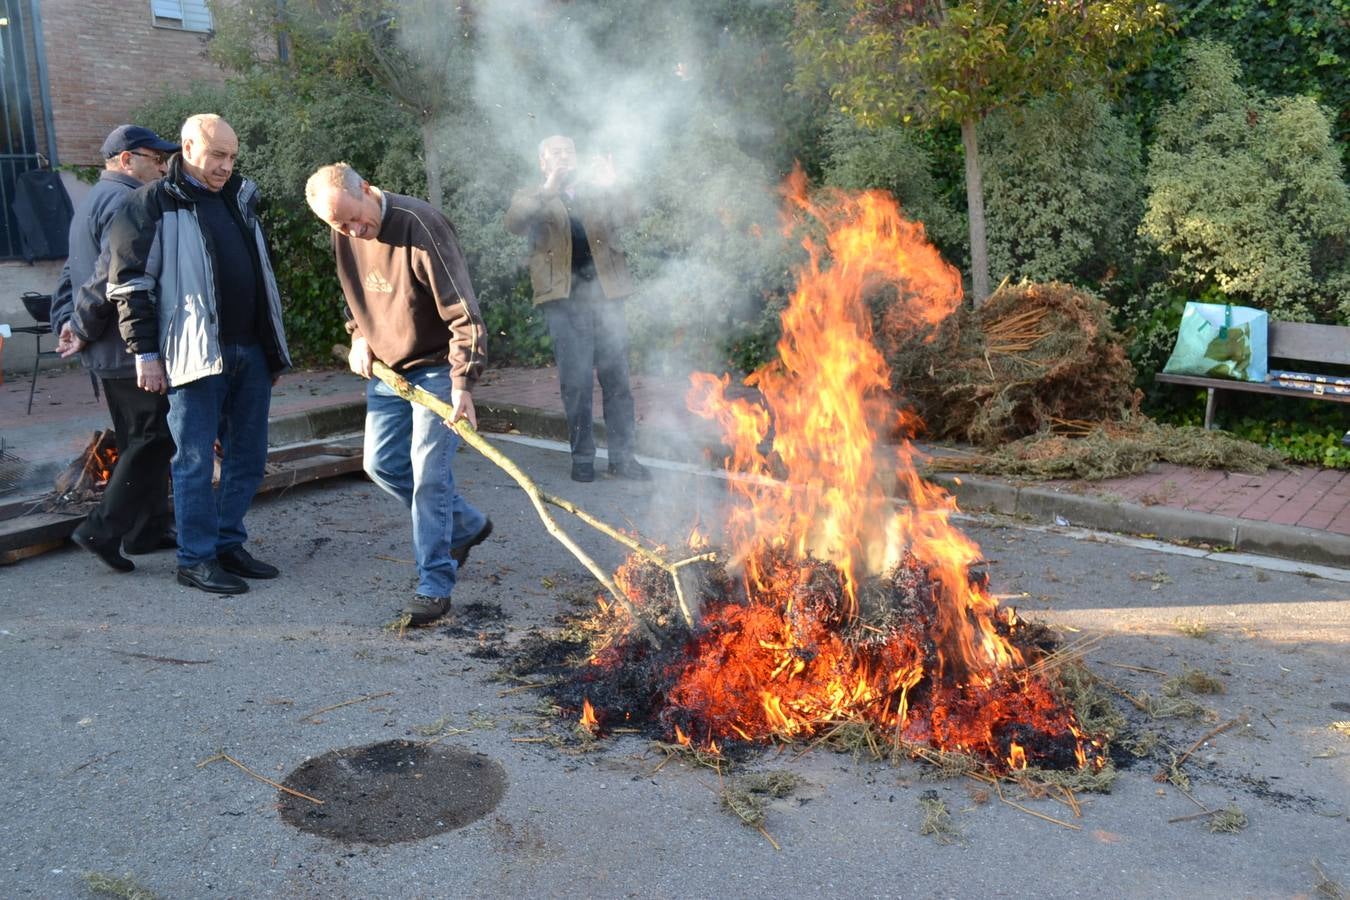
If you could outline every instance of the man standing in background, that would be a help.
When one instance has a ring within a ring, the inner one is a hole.
[[[243,520],[265,473],[271,388],[278,374],[291,365],[282,323],[281,301],[257,210],[258,186],[233,172],[240,144],[234,130],[218,115],[192,115],[182,126],[182,152],[171,159],[169,175],[139,190],[128,200],[110,226],[108,297],[118,303],[120,330],[136,360],[137,383],[144,391],[169,394],[168,422],[177,448],[171,466],[179,546],[177,577],[179,583],[212,593],[235,594],[249,590],[244,578],[275,578],[279,569],[254,558],[243,546],[248,537]],[[222,451],[219,491],[213,489],[214,448],[218,440]]]
[[[454,420],[464,419],[476,428],[476,415],[471,394],[486,361],[486,333],[455,230],[441,212],[423,200],[379,190],[344,162],[319,168],[306,183],[306,199],[313,212],[331,228],[338,275],[348,305],[351,370],[369,379],[376,359],[451,406]],[[402,607],[412,625],[434,622],[449,610],[459,571],[471,549],[492,534],[492,521],[457,492],[452,465],[460,437],[431,410],[403,399],[381,380],[372,379],[368,387],[363,468],[375,483],[410,508],[418,582],[415,595]]]
[[[167,422],[168,402],[162,394],[148,394],[137,387],[134,360],[116,325],[116,306],[106,298],[107,258],[101,255],[110,221],[133,191],[165,175],[168,156],[180,148],[146,128],[129,124],[114,128],[101,147],[106,167],[76,210],[69,231],[69,254],[54,295],[50,321],[58,335],[57,349],[64,358],[79,354],[83,365],[100,380],[115,431],[118,456],[99,505],[72,534],[73,541],[116,571],[131,572],[135,565],[118,550],[137,555],[177,545],[168,507],[169,464],[175,450]]]
[[[636,427],[628,364],[628,336],[623,301],[635,289],[617,231],[637,218],[630,200],[617,186],[612,164],[598,159],[589,178],[578,178],[575,144],[570,138],[556,134],[539,145],[539,162],[543,184],[516,192],[504,219],[509,232],[528,237],[530,273],[535,305],[543,310],[553,343],[572,456],[571,479],[581,482],[594,481],[593,386],[598,376],[608,445],[608,472],[615,477],[649,481],[651,473],[635,459]]]

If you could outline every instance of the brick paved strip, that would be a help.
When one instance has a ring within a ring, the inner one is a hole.
[[[1297,523],[1321,497],[1324,490],[1315,473],[1310,477],[1306,478],[1296,491],[1286,501],[1268,520],[1273,524],[1293,525]]]
[[[1233,491],[1211,511],[1217,515],[1240,516],[1263,497],[1270,493],[1283,477],[1283,473],[1271,471],[1261,475],[1248,476],[1245,485]]]
[[[1269,491],[1242,513],[1240,517],[1267,522],[1310,477],[1306,469],[1298,468],[1285,473],[1279,478]]]

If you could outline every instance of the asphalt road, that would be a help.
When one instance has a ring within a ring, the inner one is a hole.
[[[771,806],[765,829],[782,850],[720,809],[718,775],[673,761],[636,738],[611,739],[589,753],[535,742],[545,731],[537,696],[492,679],[499,662],[481,657],[485,640],[517,641],[596,589],[578,563],[546,533],[526,498],[499,469],[467,450],[456,466],[463,491],[492,515],[497,532],[474,552],[455,600],[500,605],[502,620],[395,635],[382,629],[413,585],[406,513],[360,478],[344,478],[259,500],[250,516],[254,553],[282,567],[283,576],[239,597],[215,598],[174,583],[172,553],[140,558],[132,575],[113,575],[74,547],[0,569],[0,794],[0,897],[89,897],[88,873],[125,876],[158,897],[773,897],[810,895],[880,897],[1285,897],[1315,894],[1322,872],[1341,886],[1350,884],[1350,736],[1330,727],[1350,718],[1350,583],[1097,539],[1086,540],[984,519],[964,523],[991,561],[992,588],[1029,617],[1065,628],[1067,637],[1103,636],[1086,660],[1093,671],[1134,694],[1158,695],[1165,676],[1197,669],[1221,681],[1225,692],[1194,698],[1212,712],[1207,720],[1152,720],[1120,701],[1139,731],[1158,738],[1152,755],[1122,773],[1111,794],[1080,796],[1081,818],[1051,799],[1021,799],[1026,808],[1077,825],[1067,829],[1004,803],[971,780],[931,781],[921,764],[892,765],[821,750],[770,754],[742,768],[789,770],[806,779],[797,793]],[[312,836],[281,821],[276,790],[226,763],[198,764],[221,751],[278,782],[309,757],[395,738],[424,741],[426,733],[499,762],[508,782],[497,808],[460,829],[412,842],[375,846]],[[568,481],[565,455],[526,443],[501,444],[544,488],[660,539],[684,534],[697,508],[706,523],[716,514],[722,481],[662,469],[651,486],[605,480],[582,486]],[[1207,807],[1239,806],[1249,823],[1237,834],[1212,834],[1200,818],[1170,823],[1199,807],[1153,773],[1211,729],[1246,713],[1247,722],[1212,738],[1186,761],[1193,798]],[[921,833],[925,793],[944,801],[957,834],[950,844]],[[567,527],[609,569],[621,561],[617,545],[579,524]]]

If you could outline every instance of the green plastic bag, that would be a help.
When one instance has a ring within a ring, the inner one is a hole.
[[[1267,381],[1268,316],[1265,311],[1226,304],[1212,304],[1188,302],[1183,313],[1176,345],[1164,368],[1165,373],[1258,382]]]

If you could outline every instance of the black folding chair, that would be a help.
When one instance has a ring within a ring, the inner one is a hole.
[[[42,351],[41,346],[42,336],[53,332],[50,317],[52,295],[29,291],[20,296],[26,310],[35,321],[33,326],[12,326],[11,331],[15,333],[32,333],[35,337],[35,358],[26,413],[30,415],[42,359],[56,357],[60,355],[56,350]],[[100,393],[97,377],[91,371],[89,374],[95,398],[99,399]]]

